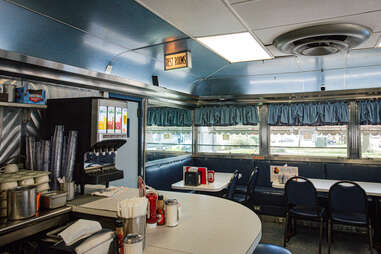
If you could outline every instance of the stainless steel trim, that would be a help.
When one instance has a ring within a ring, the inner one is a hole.
[[[25,108],[31,108],[42,109],[46,109],[47,107],[47,105],[31,104],[18,103],[10,102],[0,102],[0,106],[8,107]]]
[[[161,101],[154,99],[149,99],[148,102],[148,107],[170,107],[175,108],[188,109],[192,109],[195,107],[193,106],[188,105],[184,105],[174,104],[169,102]]]
[[[146,162],[145,167],[147,167],[157,165],[163,164],[177,162],[175,161],[181,160],[192,157],[191,153],[186,155],[184,155],[173,157],[165,158],[157,160]]]
[[[195,126],[195,110],[193,110],[192,113],[192,155],[197,153],[198,151],[198,127]]]
[[[144,97],[153,98],[161,102],[165,102],[172,103],[176,105],[187,105],[194,106],[197,96],[187,94],[160,87],[157,87],[140,82],[120,77],[92,71],[51,61],[23,55],[17,53],[0,50],[0,73],[3,75],[8,75],[27,78],[40,81],[44,81],[57,83],[65,85],[112,92],[134,95],[140,97]]]
[[[320,162],[343,163],[362,164],[366,164],[381,165],[381,160],[369,159],[351,159],[340,157],[316,157],[294,156],[270,155],[262,161],[290,161],[313,162]],[[205,153],[199,153],[192,156],[192,157],[197,158],[221,158],[242,159],[253,159],[253,154],[227,154]]]
[[[354,89],[331,91],[312,92],[296,93],[268,94],[258,94],[242,95],[234,96],[230,95],[224,96],[200,96],[198,99],[197,106],[208,105],[233,104],[259,104],[264,103],[268,104],[273,103],[290,103],[301,102],[324,101],[356,100],[363,99],[374,99],[381,98],[381,88],[371,88],[367,89]]]
[[[64,208],[59,208],[40,215],[41,216],[36,217],[28,218],[30,219],[21,220],[10,222],[4,225],[0,224],[0,235],[6,234],[7,233],[13,230],[15,230],[19,228],[24,227],[29,224],[50,218],[56,216],[71,212],[71,207],[62,207]]]
[[[145,139],[146,131],[147,115],[148,103],[148,99],[144,98],[142,101],[142,107],[141,111],[142,115],[142,123],[141,142],[142,142],[141,149],[140,154],[141,152],[141,161],[142,159],[140,171],[142,176],[144,180],[145,179],[145,175],[146,157],[146,137]]]
[[[259,155],[264,156],[268,156],[269,154],[270,134],[269,130],[270,131],[268,123],[267,125],[267,120],[268,106],[266,105],[261,105],[263,106],[259,106],[259,113],[260,119],[259,128],[259,132],[260,148]]]
[[[357,104],[354,100],[349,103],[349,118],[350,116],[348,127],[347,141],[348,153],[348,157],[351,159],[360,159],[361,157],[361,152],[360,145],[361,141],[360,132],[360,127],[357,121]]]

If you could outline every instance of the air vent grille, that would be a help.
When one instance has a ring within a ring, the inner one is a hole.
[[[329,24],[325,25],[313,26],[295,30],[281,35],[274,40],[274,45],[282,52],[296,55],[313,56],[320,56],[334,54],[339,52],[348,50],[359,45],[370,37],[371,30],[363,26],[352,24]]]

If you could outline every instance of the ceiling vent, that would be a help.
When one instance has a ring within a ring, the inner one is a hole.
[[[320,25],[307,27],[291,31],[278,36],[273,42],[274,46],[284,53],[296,55],[311,56],[321,56],[333,54],[343,51],[346,51],[359,45],[370,37],[371,33],[370,29],[360,25],[352,24],[328,24],[324,25]]]

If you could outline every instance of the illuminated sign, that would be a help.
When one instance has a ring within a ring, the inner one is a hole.
[[[166,54],[165,57],[165,68],[164,66],[165,71],[170,70],[184,68],[190,68],[192,67],[191,60],[191,53],[188,51],[183,51],[185,52],[180,52],[172,54]]]

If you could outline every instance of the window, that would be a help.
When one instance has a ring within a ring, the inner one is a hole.
[[[156,151],[161,152],[165,151],[170,152],[187,152],[192,153],[192,127],[165,127],[151,126],[147,126],[146,131],[146,151]]]
[[[364,158],[381,158],[381,125],[361,125],[361,157]]]
[[[243,126],[238,125],[236,126],[230,126],[198,127],[198,152],[203,153],[223,153],[246,154],[259,154],[259,141],[258,126]]]
[[[347,126],[270,126],[270,154],[281,155],[300,155],[309,156],[332,157],[347,157]]]

